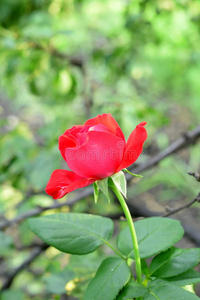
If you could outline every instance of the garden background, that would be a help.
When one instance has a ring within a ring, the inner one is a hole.
[[[200,133],[200,0],[137,0],[133,1],[93,0],[0,0],[0,112],[1,118],[0,161],[0,272],[1,300],[13,299],[18,300],[80,299],[83,292],[88,283],[87,276],[93,273],[102,260],[106,249],[100,248],[98,252],[81,257],[72,257],[47,246],[30,231],[26,222],[27,217],[56,212],[82,212],[100,214],[113,218],[118,226],[123,226],[119,220],[122,215],[121,209],[113,196],[109,205],[102,194],[97,205],[94,204],[91,188],[76,191],[60,200],[55,201],[45,194],[44,189],[53,169],[67,168],[58,151],[58,138],[66,129],[78,124],[83,124],[87,119],[103,113],[112,113],[121,127],[127,138],[138,123],[147,120],[148,139],[145,144],[144,151],[132,169],[143,175],[143,179],[136,178],[129,181],[128,203],[134,218],[165,214],[168,206],[168,213],[175,208],[185,205],[194,199],[200,190],[199,182],[186,172],[200,172],[200,154],[198,140]],[[183,248],[200,246],[199,222],[200,214],[199,204],[195,200],[193,206],[176,214],[172,211],[172,217],[180,219],[187,234],[181,244]],[[66,285],[74,276],[78,279],[75,286]]]

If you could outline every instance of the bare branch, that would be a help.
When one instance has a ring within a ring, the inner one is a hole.
[[[42,245],[42,246],[35,248],[27,259],[18,267],[11,272],[6,279],[3,285],[2,286],[2,290],[8,289],[11,285],[15,277],[16,276],[24,269],[32,263],[34,259],[38,257],[41,253],[49,247],[49,245],[45,244]]]
[[[35,42],[32,42],[28,44],[35,49],[41,50],[48,53],[53,56],[67,61],[68,62],[72,65],[73,65],[82,69],[83,67],[83,60],[79,57],[71,57],[67,54],[60,52],[56,49],[52,47],[48,48],[46,48],[40,44]]]
[[[200,137],[200,126],[198,126],[192,131],[186,133],[175,141],[167,148],[163,151],[159,153],[152,158],[150,158],[147,162],[142,164],[135,168],[130,168],[130,171],[134,173],[139,173],[144,170],[146,170],[155,166],[162,160],[167,157],[174,153],[175,153],[188,146],[195,143]],[[132,178],[131,175],[127,174],[127,179],[128,179]]]
[[[68,199],[67,201],[60,203],[56,201],[55,200],[54,204],[46,207],[38,207],[34,209],[28,211],[23,214],[22,214],[11,220],[7,220],[3,222],[0,225],[0,230],[3,230],[10,226],[11,226],[16,223],[19,223],[31,217],[38,215],[44,211],[49,210],[60,208],[64,206],[71,206],[73,205],[81,199],[86,197],[92,194],[92,187],[85,189],[79,194],[69,201]]]
[[[188,172],[188,174],[192,176],[199,182],[200,182],[200,174],[195,172]]]
[[[179,212],[185,209],[190,207],[191,206],[195,203],[198,202],[199,204],[200,200],[200,193],[198,193],[198,194],[193,200],[186,204],[177,208],[173,209],[168,207],[167,210],[168,212],[167,213],[163,215],[163,217],[167,217]]]

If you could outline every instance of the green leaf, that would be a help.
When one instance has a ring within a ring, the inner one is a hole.
[[[123,288],[117,297],[116,300],[120,300],[131,299],[137,297],[144,296],[147,292],[148,294],[148,289],[141,284],[140,284],[135,281],[131,279],[127,285]]]
[[[115,175],[110,176],[110,177],[117,188],[124,196],[126,199],[127,195],[127,188],[126,179],[124,174],[121,170],[120,172],[113,174]]]
[[[98,179],[97,184],[106,197],[109,203],[110,203],[110,200],[108,188],[108,178],[104,178],[106,179],[99,180]]]
[[[175,276],[184,272],[192,268],[198,264],[200,260],[200,249],[182,249],[173,247],[173,248],[167,251],[156,256],[152,261],[150,267],[150,272],[151,276],[155,277],[164,278]]]
[[[146,276],[150,275],[149,274],[149,268],[147,263],[145,259],[142,259],[141,262],[142,273]]]
[[[176,300],[180,299],[187,300],[196,300],[200,298],[196,296],[196,295],[192,293],[187,291],[182,288],[170,284],[164,283],[166,282],[159,281],[159,284],[158,282],[152,283],[149,287],[149,293],[144,296],[143,300]]]
[[[184,231],[179,221],[168,218],[156,217],[147,218],[142,220],[137,221],[135,224],[136,233],[138,238],[139,248],[141,258],[147,258],[152,256],[160,252],[168,249],[181,239],[184,233]],[[118,236],[117,245],[119,249],[124,255],[129,257],[134,258],[134,254],[133,250],[131,234],[128,226],[122,230]]]
[[[135,177],[143,178],[143,176],[138,174],[135,174],[131,172],[127,169],[126,168],[122,170],[124,170],[124,171]]]
[[[111,237],[113,230],[113,223],[111,219],[103,217],[88,214],[70,213],[60,213],[42,217],[29,219],[28,222],[30,229],[44,241],[48,244],[56,248],[61,251],[68,253],[75,254],[86,254],[94,251],[101,245]]]
[[[167,278],[165,278],[165,281],[169,281],[171,284],[176,285],[182,287],[182,286],[194,284],[200,282],[200,272],[198,272],[194,270],[189,270],[179,275],[173,277]]]
[[[93,185],[94,189],[94,197],[95,205],[97,203],[99,194],[99,188],[96,181],[95,181]]]
[[[126,263],[126,261],[116,257],[111,257],[104,260],[100,266],[95,276],[90,283],[87,288],[83,300],[114,300],[119,292],[122,288],[129,280],[131,275],[130,270]]]

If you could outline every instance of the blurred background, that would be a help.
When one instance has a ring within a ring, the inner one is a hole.
[[[142,121],[148,121],[147,129],[149,136],[138,164],[144,164],[155,155],[163,151],[186,132],[194,130],[200,122],[200,0],[120,0],[0,0],[0,134],[0,224],[38,208],[52,206],[55,202],[43,192],[52,170],[66,167],[58,151],[58,137],[67,129],[76,124],[83,124],[87,119],[102,113],[112,113],[120,125],[127,138],[138,123]],[[71,257],[50,247],[46,250],[45,246],[30,231],[24,219],[2,227],[0,234],[0,285],[3,289],[0,300],[12,299],[19,300],[80,299],[87,282],[88,272],[93,272],[102,259],[103,248],[96,254],[92,254],[82,257]],[[199,190],[199,183],[188,175],[187,171],[200,171],[200,157],[199,144],[195,143],[164,159],[159,165],[143,173],[143,180],[134,179],[129,189],[129,196],[135,198],[137,202],[146,201],[149,209],[158,212],[160,207],[183,204],[195,197]],[[102,194],[98,204],[94,205],[91,194],[87,199],[82,199],[69,207],[65,205],[59,209],[47,210],[42,214],[71,211],[110,215],[120,213],[120,209],[114,198],[109,206]],[[196,203],[187,222],[198,224],[200,211]],[[68,286],[70,296],[66,295],[65,284],[74,277],[82,278],[75,288]],[[188,238],[183,247],[198,246],[198,242]],[[76,196],[75,192],[57,202],[61,203]],[[33,256],[33,260],[26,261]]]

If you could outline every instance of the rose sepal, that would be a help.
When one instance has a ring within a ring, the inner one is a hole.
[[[126,199],[127,197],[127,188],[126,179],[124,174],[121,170],[120,172],[116,173],[111,176],[101,180],[96,181],[94,184],[94,197],[95,203],[97,203],[99,194],[99,189],[102,191],[109,203],[110,203],[109,191],[109,187],[112,187],[113,184]]]
[[[99,188],[103,193],[108,201],[109,205],[110,204],[110,200],[108,186],[108,181],[109,177],[106,178],[101,180],[96,181],[97,184]]]
[[[117,189],[122,193],[125,198],[127,198],[127,185],[125,176],[123,172],[121,171],[117,173],[116,173],[109,177],[112,181]]]
[[[124,168],[123,171],[124,171],[135,177],[143,178],[143,176],[138,174],[135,174],[129,171],[128,169]]]
[[[93,184],[94,192],[94,198],[95,204],[97,204],[99,195],[99,187],[96,180]]]

